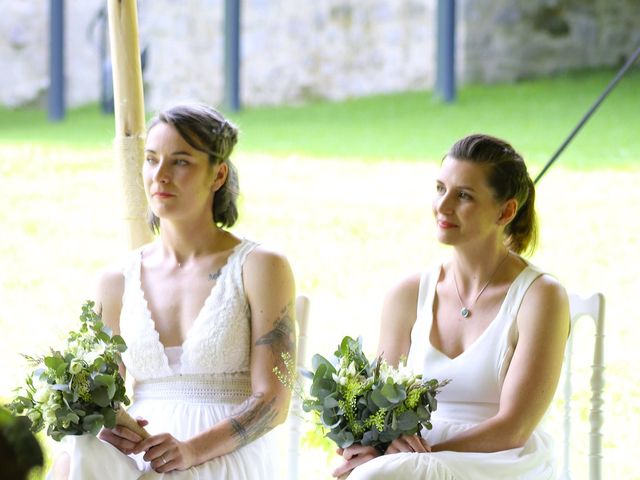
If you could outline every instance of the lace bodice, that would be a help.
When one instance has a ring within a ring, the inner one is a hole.
[[[248,373],[250,352],[250,312],[242,280],[242,266],[247,256],[257,244],[244,238],[234,249],[182,344],[179,371],[181,375],[204,374],[225,374]],[[125,282],[120,322],[120,332],[128,347],[122,357],[128,372],[138,381],[168,377],[175,375],[170,366],[143,293],[141,282],[141,260],[144,246],[131,252],[125,262],[123,273]]]

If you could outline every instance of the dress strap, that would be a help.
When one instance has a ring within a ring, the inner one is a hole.
[[[139,277],[141,258],[141,254],[142,250],[147,246],[145,245],[142,246],[128,252],[124,257],[121,266],[122,272],[125,280],[125,284],[130,280]]]
[[[429,334],[431,329],[433,301],[438,280],[442,268],[438,266],[429,269],[422,273],[419,284],[418,297],[416,308],[416,319],[411,332],[411,345],[409,351],[407,364],[416,371],[422,371],[423,368],[422,361],[426,347],[427,349]]]
[[[248,255],[260,244],[242,237],[241,243],[236,246],[234,251],[227,261],[227,267],[229,271],[228,281],[232,282],[238,288],[243,292],[244,291],[242,269]]]
[[[502,337],[497,343],[500,347],[498,377],[499,385],[502,385],[519,339],[519,334],[517,322],[517,315],[525,295],[527,291],[534,281],[545,273],[537,267],[527,262],[525,269],[518,275],[509,289],[503,303],[506,310],[504,315],[499,315],[500,319],[503,324],[501,329]]]
[[[507,305],[510,317],[515,318],[520,308],[521,304],[528,289],[536,279],[545,273],[537,267],[529,263],[528,263],[524,270],[519,274],[510,288],[504,301],[504,304]]]
[[[247,257],[251,251],[259,245],[257,242],[243,238],[240,245],[238,246],[233,259],[232,260],[237,263],[241,266],[243,265]]]

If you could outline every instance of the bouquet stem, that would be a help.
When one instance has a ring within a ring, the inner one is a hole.
[[[135,433],[139,435],[143,439],[149,438],[150,434],[142,427],[136,421],[124,408],[121,407],[116,410],[116,425],[123,426],[131,430]]]

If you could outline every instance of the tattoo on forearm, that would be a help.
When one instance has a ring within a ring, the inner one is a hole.
[[[286,352],[293,353],[296,345],[295,336],[295,327],[293,317],[291,313],[293,309],[293,305],[291,303],[284,307],[275,321],[271,330],[257,340],[255,346],[269,346],[274,359],[279,365],[282,361],[282,353]]]
[[[274,407],[276,396],[269,401],[265,401],[263,393],[256,393],[250,397],[239,406],[237,411],[229,418],[234,431],[234,437],[240,446],[245,445],[255,440],[276,426],[274,421],[277,416],[277,411]]]

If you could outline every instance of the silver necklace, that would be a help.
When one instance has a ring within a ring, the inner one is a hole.
[[[471,308],[475,307],[475,305],[482,294],[488,286],[499,269],[501,265],[505,262],[509,255],[507,252],[507,255],[502,259],[478,294],[473,302],[469,308],[465,306],[458,289],[457,280],[455,272],[455,268],[453,269],[454,283],[456,291],[461,307],[460,312],[463,318],[467,318],[472,315]]]

